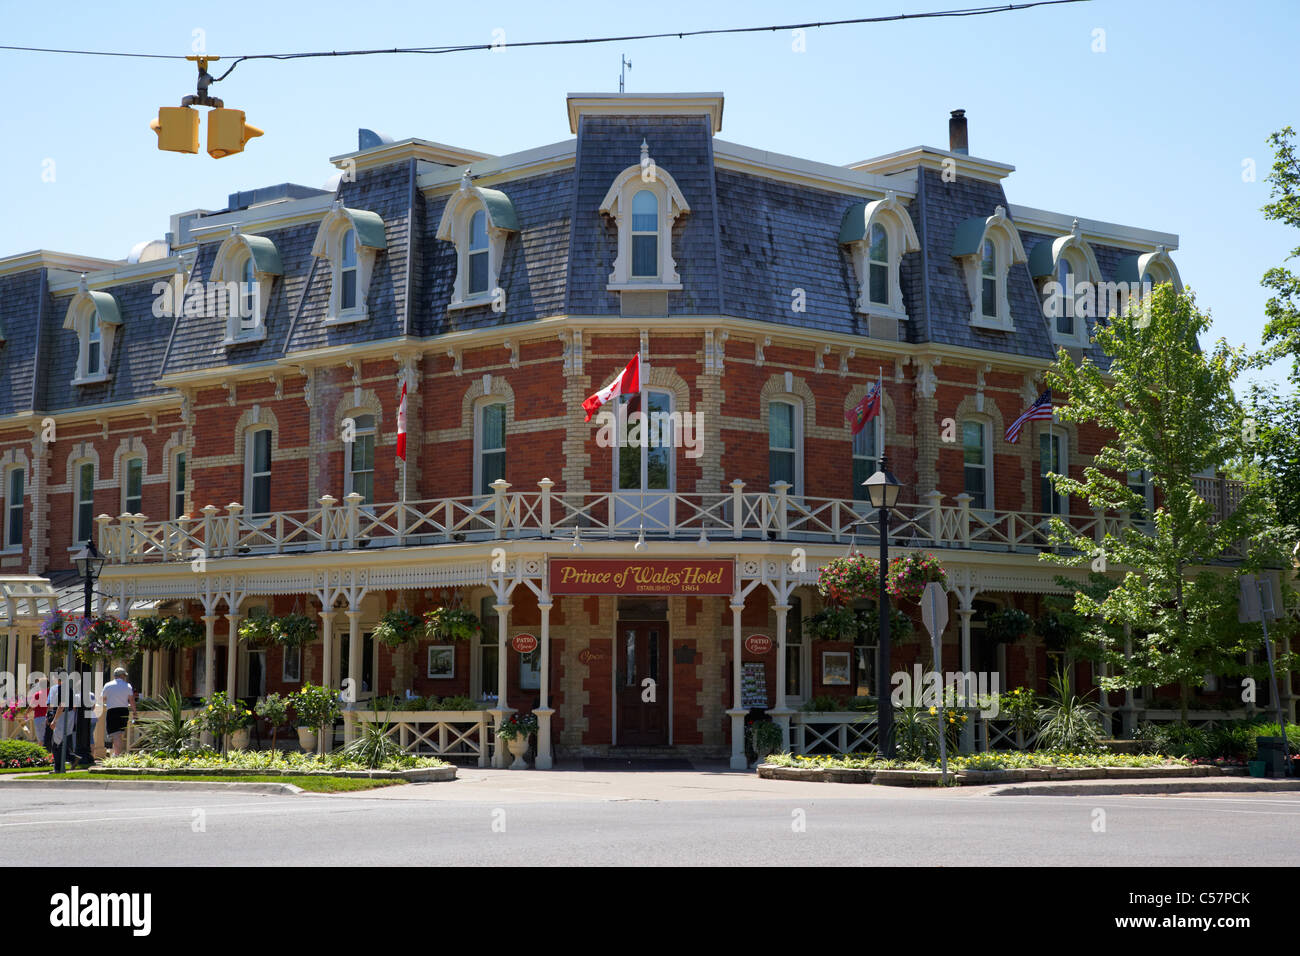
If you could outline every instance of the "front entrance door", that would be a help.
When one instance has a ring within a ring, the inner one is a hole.
[[[667,623],[662,621],[646,622],[621,621],[618,625],[618,638],[615,645],[616,664],[615,668],[618,744],[624,746],[664,745],[668,743],[668,694],[667,661],[668,642]]]

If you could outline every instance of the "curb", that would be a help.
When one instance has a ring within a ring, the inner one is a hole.
[[[91,774],[136,775],[152,777],[173,775],[236,776],[270,776],[335,777],[365,779],[381,779],[404,780],[410,783],[427,782],[444,782],[456,779],[457,769],[453,764],[445,767],[421,768],[398,771],[315,771],[246,769],[225,767],[204,769],[182,768],[113,768],[95,767],[90,770]]]
[[[989,791],[989,796],[1049,796],[1153,794],[1176,793],[1224,793],[1291,792],[1300,791],[1300,780],[1271,780],[1255,778],[1230,778],[1221,778],[1216,782],[1186,778],[1175,780],[1136,780],[1130,783],[1112,782],[1092,782],[998,786]]]
[[[114,789],[168,791],[223,791],[256,794],[285,795],[296,795],[308,792],[292,784],[278,783],[142,780],[138,781],[75,779],[50,780],[22,775],[29,782],[23,785],[29,788],[89,789],[96,790]]]

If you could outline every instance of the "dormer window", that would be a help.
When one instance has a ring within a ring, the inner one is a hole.
[[[448,198],[438,227],[437,238],[454,244],[457,257],[456,276],[448,309],[470,308],[487,305],[500,312],[505,310],[506,300],[500,277],[508,236],[519,231],[518,219],[509,197],[501,191],[473,185],[470,171],[466,168],[458,190]]]
[[[1101,275],[1094,253],[1081,234],[1079,223],[1075,219],[1070,234],[1052,239],[1044,239],[1035,246],[1028,260],[1030,274],[1037,283],[1042,299],[1043,313],[1056,344],[1077,347],[1087,346],[1090,338],[1088,319],[1098,315]]]
[[[973,327],[1014,332],[1015,326],[1011,313],[1008,294],[1008,277],[1010,266],[1026,262],[1026,257],[1016,228],[1006,215],[1004,207],[998,206],[992,216],[969,219],[959,224],[954,236],[952,255],[963,264],[971,307],[970,322]]]
[[[1128,256],[1120,259],[1117,269],[1116,280],[1122,288],[1135,298],[1140,298],[1146,294],[1147,289],[1166,283],[1172,284],[1174,294],[1182,294],[1183,288],[1177,268],[1168,254],[1165,246],[1161,245],[1153,252]],[[1112,303],[1112,313],[1116,311],[1115,303]]]
[[[275,278],[284,275],[280,257],[275,244],[267,237],[241,234],[237,229],[221,244],[213,261],[210,277],[211,284],[221,290],[220,300],[226,311],[225,335],[222,344],[227,347],[263,341],[267,335],[266,324],[267,309]]]
[[[607,287],[609,291],[633,291],[668,292],[682,289],[672,250],[672,231],[675,220],[690,208],[672,176],[651,159],[647,143],[642,141],[641,162],[624,170],[615,178],[599,208],[601,213],[614,219],[617,230],[617,250]]]
[[[903,254],[920,250],[919,242],[907,211],[891,190],[884,199],[855,205],[847,210],[842,221],[839,242],[849,247],[858,281],[857,311],[873,320],[878,318],[902,320],[907,318],[900,280],[901,259]],[[878,326],[871,334],[884,334]]]
[[[325,326],[339,325],[365,320],[368,316],[367,298],[375,262],[380,252],[388,247],[383,219],[373,212],[345,207],[336,199],[334,206],[321,222],[312,250],[313,256],[328,260],[331,272],[329,305]]]
[[[107,292],[89,290],[83,275],[79,290],[70,303],[63,325],[64,329],[77,332],[79,343],[77,365],[73,385],[101,383],[107,380],[116,332],[121,323],[120,312],[115,298]]]

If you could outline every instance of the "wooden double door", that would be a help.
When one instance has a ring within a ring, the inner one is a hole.
[[[617,744],[621,746],[643,746],[666,745],[668,741],[668,630],[666,621],[619,621],[615,644],[615,695]]]

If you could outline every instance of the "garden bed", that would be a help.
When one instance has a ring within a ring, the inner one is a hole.
[[[230,777],[234,778],[253,777],[303,777],[392,780],[411,782],[429,782],[455,780],[456,768],[450,765],[399,770],[265,769],[230,767],[189,767],[163,768],[111,767],[107,766],[90,768],[86,773],[113,778],[193,777],[197,775],[204,777]]]

